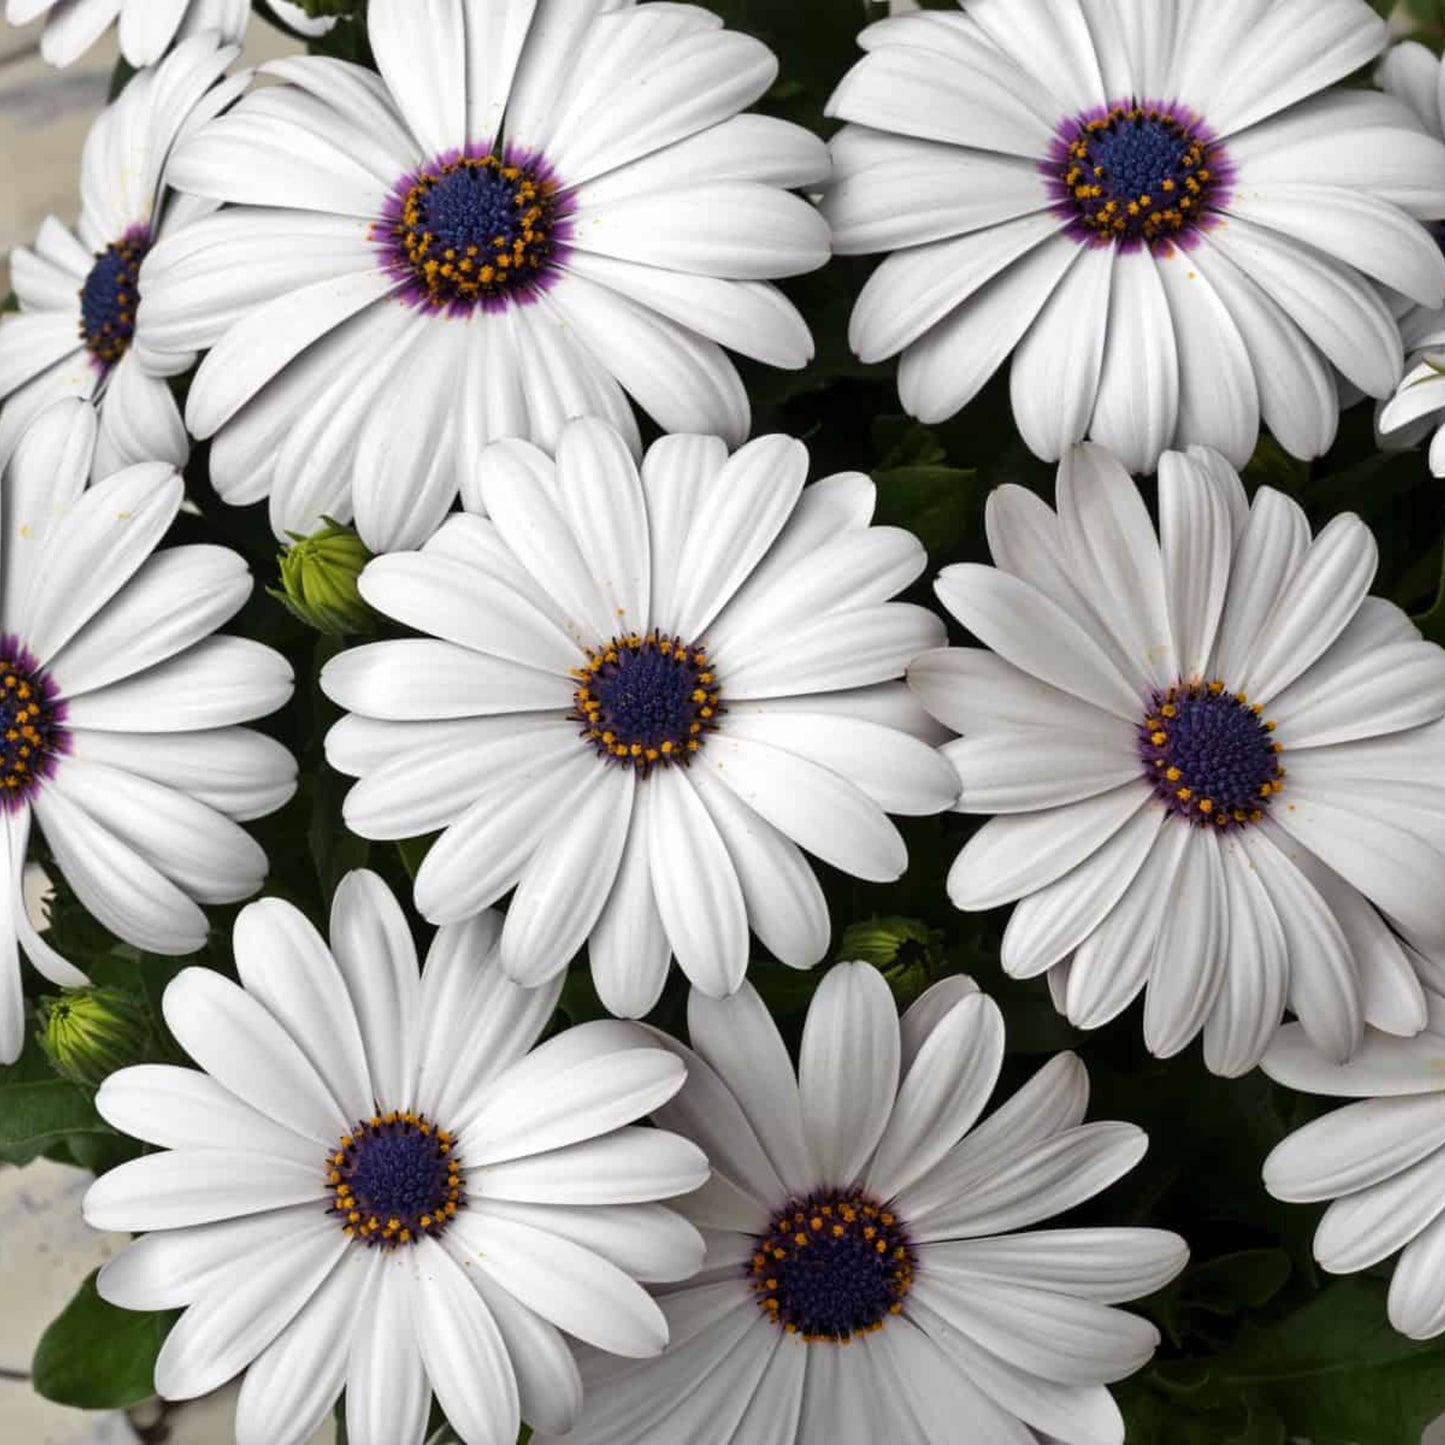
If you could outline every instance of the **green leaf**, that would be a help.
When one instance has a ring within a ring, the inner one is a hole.
[[[1182,1303],[1219,1315],[1236,1314],[1247,1308],[1256,1309],[1265,1305],[1283,1288],[1290,1275],[1292,1266],[1288,1253],[1279,1249],[1254,1249],[1240,1251],[1205,1262],[1190,1270],[1184,1279],[1180,1293]]]
[[[978,474],[974,471],[936,465],[913,465],[880,470],[873,475],[878,488],[878,522],[907,528],[920,538],[935,567],[958,552],[961,539],[981,528],[981,500]]]
[[[1442,572],[1440,585],[1435,602],[1427,611],[1414,619],[1426,638],[1440,644],[1445,645],[1445,557],[1442,557]]]
[[[110,1132],[95,1110],[92,1093],[73,1083],[57,1079],[46,1081],[14,1083],[0,1087],[0,1150],[41,1146],[62,1136],[74,1133],[106,1133]]]
[[[97,1292],[93,1273],[41,1338],[32,1364],[32,1383],[39,1394],[57,1403],[87,1410],[124,1409],[154,1396],[153,1375],[156,1358],[176,1314],[126,1311],[104,1302]]]
[[[433,843],[440,834],[429,834],[424,836],[398,841],[396,847],[409,877],[414,881],[420,867]]]

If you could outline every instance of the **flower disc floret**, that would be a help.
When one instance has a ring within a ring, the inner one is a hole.
[[[80,337],[95,361],[107,368],[119,362],[129,348],[134,336],[139,296],[138,274],[152,242],[148,228],[137,227],[95,255],[94,263],[80,292]]]
[[[12,636],[0,638],[0,806],[14,810],[32,797],[40,781],[52,773],[56,756],[68,750],[68,734],[62,725],[65,707],[58,699],[54,683],[29,654]]]
[[[802,1200],[790,1200],[771,1220],[748,1265],[749,1284],[763,1313],[782,1328],[811,1342],[831,1341],[841,1343],[882,1328],[889,1318],[900,1313],[914,1279],[915,1255],[902,1222],[879,1202],[856,1189],[842,1191],[822,1190]]]
[[[651,632],[615,638],[597,650],[589,650],[586,665],[573,671],[578,682],[572,717],[582,725],[582,734],[604,758],[625,764],[645,776],[654,766],[688,762],[719,723],[721,691],[704,646],[688,644],[665,633]]]
[[[1057,197],[1059,213],[1069,216],[1084,235],[1100,242],[1160,244],[1182,239],[1203,222],[1208,211],[1217,207],[1227,186],[1228,160],[1203,124],[1184,109],[1151,102],[1124,101],[1062,124],[1053,156],[1045,168]]]
[[[391,1111],[359,1124],[327,1159],[327,1181],[332,1200],[332,1212],[340,1218],[347,1238],[368,1245],[391,1249],[414,1242],[423,1235],[438,1237],[465,1202],[460,1164],[450,1132],[436,1128],[423,1114]]]
[[[408,296],[420,305],[465,313],[478,306],[491,310],[528,297],[550,277],[558,258],[557,244],[567,229],[560,211],[557,183],[540,159],[484,152],[441,159],[397,184],[387,218],[372,230],[388,254],[393,272],[409,279]]]
[[[1233,693],[1218,679],[1208,682],[1181,683],[1154,694],[1148,713],[1138,727],[1139,750],[1146,777],[1171,813],[1197,824],[1226,830],[1261,821],[1273,797],[1283,789],[1284,772],[1277,757],[1282,747],[1274,738],[1275,722],[1264,718],[1262,706],[1250,702],[1245,693]]]

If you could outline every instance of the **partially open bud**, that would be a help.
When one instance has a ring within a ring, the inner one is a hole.
[[[839,960],[871,963],[882,971],[900,1005],[905,1006],[914,1000],[934,981],[943,957],[943,935],[917,920],[900,917],[884,917],[849,925],[844,931],[838,953]]]
[[[96,1088],[111,1073],[145,1059],[152,1032],[142,1003],[124,990],[100,985],[65,991],[62,995],[43,998],[38,1007],[40,1045],[58,1074],[76,1083]]]
[[[338,636],[371,630],[374,617],[357,588],[357,579],[372,555],[352,529],[326,519],[325,527],[306,538],[292,532],[293,542],[278,558],[283,590],[268,589],[299,619],[322,633]]]

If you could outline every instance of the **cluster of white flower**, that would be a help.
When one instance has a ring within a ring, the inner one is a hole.
[[[164,992],[165,1023],[198,1070],[148,1062],[110,1074],[95,1102],[113,1128],[158,1147],[99,1177],[84,1204],[91,1225],[143,1234],[100,1273],[103,1298],[134,1310],[183,1309],[154,1371],[160,1395],[186,1400],[245,1372],[236,1433],[242,1445],[303,1442],[344,1395],[352,1445],[420,1445],[434,1398],[465,1445],[511,1445],[525,1421],[539,1445],[1122,1442],[1125,1425],[1107,1388],[1151,1359],[1159,1333],[1122,1304],[1161,1288],[1185,1266],[1186,1242],[1159,1229],[1035,1226],[1098,1194],[1139,1162],[1146,1138],[1129,1123],[1087,1122],[1084,1065],[1060,1054],[985,1119],[1005,1053],[1000,1009],[962,974],[938,981],[902,1014],[876,967],[838,962],[812,993],[796,1062],[747,973],[753,942],[798,971],[828,956],[834,920],[809,855],[848,878],[889,884],[909,866],[896,815],[985,814],[947,878],[958,910],[1012,906],[1001,961],[1087,1030],[1142,1002],[1144,1041],[1162,1059],[1201,1039],[1209,1069],[1362,1100],[1287,1139],[1264,1166],[1281,1199],[1334,1199],[1315,1246],[1327,1270],[1361,1270],[1406,1245],[1389,1300],[1394,1325],[1415,1337],[1445,1331],[1445,656],[1373,585],[1377,543],[1353,514],[1312,529],[1290,496],[1239,480],[1264,425],[1298,459],[1329,449],[1344,405],[1370,395],[1390,445],[1415,445],[1445,414],[1445,129],[1440,61],[1417,44],[1395,49],[1373,89],[1338,85],[1384,53],[1388,31],[1366,0],[977,0],[873,23],[831,100],[832,141],[752,109],[779,77],[770,49],[696,5],[627,0],[370,0],[363,23],[376,69],[317,53],[237,72],[245,0],[7,0],[12,24],[46,16],[44,56],[67,65],[114,21],[133,76],[88,136],[76,230],[52,218],[11,260],[19,312],[0,320],[0,1061],[25,1047],[21,957],[62,988],[86,979],[30,922],[19,891],[34,819],[63,884],[98,923],[139,950],[183,957],[206,944],[207,909],[257,895],[269,863],[243,823],[278,811],[298,787],[295,758],[248,724],[292,697],[291,664],[260,642],[215,634],[251,597],[247,563],[226,546],[159,546],[197,475],[228,505],[266,503],[278,539],[350,523],[366,550],[356,590],[389,635],[331,655],[318,686],[343,713],[324,739],[327,765],[352,779],[343,824],[366,841],[437,836],[414,873],[414,911],[437,930],[421,967],[405,909],[375,872],[350,872],[333,897],[328,941],[292,902],[262,898],[234,924],[235,972],[189,967]],[[975,645],[950,647],[944,616],[900,596],[929,569],[915,536],[874,522],[875,483],[856,471],[812,481],[802,441],[757,436],[736,355],[775,369],[809,365],[810,327],[778,284],[846,254],[885,253],[852,311],[851,347],[867,363],[896,357],[903,408],[925,424],[960,412],[1008,359],[1016,431],[1057,473],[1056,510],[1021,485],[994,490],[985,517],[993,563],[944,566],[934,591]],[[608,1018],[550,1032],[571,962],[583,951]],[[646,1024],[676,961],[687,980],[690,1047]],[[304,36],[363,24],[273,0],[270,9]],[[1134,474],[1157,473],[1157,527]]]

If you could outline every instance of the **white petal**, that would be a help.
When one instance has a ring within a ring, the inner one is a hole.
[[[641,1018],[658,1003],[667,977],[672,951],[653,893],[649,852],[651,827],[646,815],[652,790],[646,787],[634,793],[632,817],[612,890],[587,941],[594,984],[605,1007],[617,1017]]]
[[[1133,1168],[1147,1149],[1147,1137],[1133,1125],[1103,1122],[1073,1128],[1044,1141],[1011,1151],[1003,1163],[960,1196],[939,1201],[923,1210],[909,1206],[909,1191],[900,1198],[899,1207],[914,1226],[914,1235],[921,1243],[950,1238],[974,1238],[1018,1230],[1062,1212],[1102,1190]]]
[[[813,869],[797,845],[750,807],[730,788],[705,769],[695,769],[690,778],[724,842],[738,878],[752,932],[782,962],[794,968],[811,968],[824,957],[832,931],[826,897]]]
[[[1201,1029],[1223,986],[1228,955],[1229,919],[1221,840],[1206,829],[1191,828],[1174,881],[1174,892],[1155,943],[1145,1002],[1144,1038],[1152,1054],[1165,1059],[1183,1050]]]
[[[1204,1024],[1205,1061],[1212,1072],[1228,1077],[1239,1077],[1258,1065],[1279,1026],[1287,1001],[1290,975],[1287,938],[1270,899],[1245,850],[1227,845],[1223,850],[1224,878],[1228,932],[1224,979],[1214,1008]]]
[[[1071,236],[1062,241],[1076,251],[1068,269],[1039,312],[1015,354],[1010,380],[1014,418],[1022,439],[1036,455],[1054,461],[1088,433],[1098,397],[1109,335],[1110,300],[1117,268],[1114,247],[1078,247]]]
[[[237,1404],[236,1445],[301,1445],[324,1423],[346,1381],[352,1343],[382,1256],[351,1251],[340,1262],[300,1312],[250,1366],[242,1383]]]
[[[859,786],[818,762],[727,730],[706,742],[702,763],[749,807],[807,851],[856,877],[884,883],[901,877],[907,865],[906,847],[895,826]]]
[[[347,1375],[346,1418],[348,1438],[367,1445],[422,1445],[431,1406],[431,1391],[418,1346],[418,1338],[428,1321],[415,1319],[414,1282],[409,1270],[393,1266],[380,1269],[353,1342]]]
[[[1066,1384],[1085,1385],[1122,1379],[1147,1363],[1160,1339],[1153,1323],[1111,1307],[1046,1290],[975,1278],[956,1280],[943,1273],[921,1276],[917,1289],[921,1301],[939,1312],[947,1321],[1011,1363],[1040,1377]]]
[[[1305,250],[1270,231],[1234,216],[1228,225],[1210,232],[1208,241],[1262,286],[1346,378],[1374,397],[1388,396],[1399,381],[1403,369],[1398,329],[1387,307],[1365,280],[1348,268]]]
[[[725,1000],[713,1000],[694,989],[688,999],[689,1034],[696,1049],[736,1098],[789,1194],[805,1194],[814,1177],[814,1164],[809,1154],[797,1077],[778,1028],[755,990],[745,983],[738,993]],[[763,1186],[762,1181],[740,1181]]]
[[[245,1102],[281,1124],[329,1148],[355,1121],[348,1119],[297,1044],[264,1007],[241,988],[214,971],[192,967],[179,974],[167,988],[163,1000],[164,1019],[183,1048],[203,1068]]]
[[[658,912],[679,964],[692,982],[718,998],[734,992],[743,980],[748,960],[747,916],[743,895],[725,845],[707,809],[685,773],[668,768],[650,779],[647,786],[654,791],[647,814],[652,885]]]
[[[232,942],[238,973],[247,994],[261,1003],[296,1043],[351,1122],[370,1118],[377,1104],[398,1107],[378,1094],[369,1073],[362,1036],[343,976],[321,936],[298,909],[281,899],[265,898],[243,910],[236,921]]]
[[[1214,646],[1229,586],[1234,537],[1228,507],[1201,460],[1170,451],[1161,458],[1158,476],[1161,544],[1170,623],[1172,627],[1178,675],[1185,678],[1203,677]]]
[[[1026,979],[1047,972],[1076,949],[1101,925],[1137,877],[1144,862],[1154,848],[1166,814],[1163,808],[1147,807],[1139,810],[1108,842],[1055,882],[1022,898],[1010,916],[1001,944],[1000,959],[1009,976]]]
[[[454,1230],[469,1253],[465,1263],[482,1270],[521,1303],[560,1328],[592,1345],[626,1357],[643,1358],[660,1354],[668,1341],[663,1313],[641,1287],[609,1261],[561,1236],[519,1220],[463,1215],[454,1222]]]
[[[481,1297],[463,1271],[442,1246],[430,1238],[422,1238],[416,1243],[412,1299],[417,1343],[437,1402],[460,1435],[472,1445],[512,1445],[520,1428],[520,1410],[516,1379],[500,1331]]]
[[[253,1153],[284,1158],[314,1169],[320,1153],[317,1143],[257,1112],[204,1072],[167,1065],[137,1065],[110,1074],[96,1094],[96,1106],[102,1117],[118,1130],[166,1149],[207,1149],[223,1138],[228,1146]]]
[[[281,1332],[322,1284],[350,1245],[334,1222],[318,1211],[317,1222],[308,1231],[277,1240],[271,1255],[244,1273],[232,1272],[225,1281],[227,1287],[192,1304],[167,1337],[154,1366],[156,1389],[167,1400],[193,1399],[219,1387],[246,1366]]]
[[[818,1177],[846,1184],[858,1178],[883,1133],[893,1109],[899,1081],[900,1047],[896,1008],[883,977],[871,965],[843,963],[829,971],[810,1004],[800,1049],[799,1081],[804,1127]]]
[[[320,1165],[309,1166],[275,1155],[246,1153],[234,1148],[169,1150],[141,1156],[108,1171],[88,1189],[83,1206],[85,1219],[95,1230],[140,1231],[176,1229],[301,1205],[310,1206],[312,1212],[304,1216],[304,1228],[319,1232],[318,1219],[329,1237],[345,1240],[335,1222],[326,1213],[325,1175]],[[286,1216],[293,1227],[289,1239],[299,1227],[298,1216]]]
[[[952,614],[979,639],[1022,670],[1130,722],[1137,722],[1142,699],[1085,628],[1042,592],[1000,570],[973,564],[956,564],[943,570],[936,584],[937,595]]]
[[[1272,830],[1247,829],[1237,839],[1259,875],[1283,929],[1290,960],[1290,1004],[1314,1043],[1337,1061],[1344,1061],[1360,1045],[1364,1024],[1358,973],[1343,932],[1325,900],[1286,854],[1292,846]],[[1275,845],[1276,836],[1284,846]]]
[[[1208,232],[1200,232],[1200,243],[1188,256],[1223,304],[1238,331],[1251,359],[1261,415],[1286,451],[1295,457],[1310,458],[1323,454],[1332,443],[1337,430],[1339,403],[1334,372],[1312,343],[1265,287],[1261,286],[1210,241]]]
[[[591,931],[610,895],[632,822],[632,804],[637,781],[635,772],[620,768],[600,768],[563,815],[553,817],[524,868],[506,917],[501,942],[501,959],[508,976],[525,985],[535,985],[564,967]]]
[[[686,1074],[679,1060],[665,1051],[652,1048],[621,1049],[567,1066],[544,1067],[544,1059],[551,1051],[544,1044],[527,1057],[536,1067],[518,1063],[492,1081],[485,1099],[471,1115],[460,1141],[462,1155],[469,1168],[525,1157],[601,1136],[623,1125],[633,1123],[667,1102],[681,1088]],[[538,1090],[539,1077],[545,1080],[545,1089]]]
[[[1123,1303],[1152,1293],[1174,1278],[1188,1261],[1188,1245],[1176,1234],[1158,1229],[1110,1227],[1031,1231],[1020,1235],[932,1244],[921,1252],[929,1273],[951,1274],[963,1284],[968,1277],[979,1276],[1018,1283],[1107,1304]]]
[[[381,879],[368,871],[355,871],[342,878],[333,897],[329,924],[330,946],[357,1024],[364,1055],[364,1066],[376,1104],[388,1110],[413,1107],[418,1060],[417,1047],[422,1001],[415,947],[403,910]],[[344,1011],[336,1026],[347,1033]]]
[[[1388,1298],[1388,1317],[1393,1327],[1414,1340],[1433,1338],[1445,1327],[1445,1294],[1441,1285],[1442,1250],[1445,1246],[1445,1223],[1438,1217],[1407,1245],[1395,1267]]]
[[[1048,886],[1105,845],[1151,799],[1147,785],[1139,781],[1089,799],[1044,811],[996,817],[975,833],[955,861],[948,876],[948,893],[955,906],[966,911],[978,911],[1009,902]]]
[[[973,1127],[994,1088],[1004,1056],[1004,1025],[997,1005],[981,994],[971,994],[960,1000],[932,1030],[908,1068],[865,1181],[877,1196],[889,1200],[927,1173]]]
[[[1111,449],[1131,472],[1151,472],[1177,430],[1179,398],[1179,358],[1168,301],[1151,251],[1117,256],[1109,301],[1108,338],[1090,435]]]
[[[1170,310],[1179,366],[1179,404],[1174,445],[1203,444],[1217,449],[1235,466],[1244,466],[1253,452],[1260,426],[1260,393],[1246,340],[1224,300],[1186,253],[1177,252],[1155,258]]]
[[[975,292],[967,300],[906,348],[901,361],[898,381],[900,398],[907,413],[930,425],[945,421],[973,400],[1035,321],[1080,253],[1073,238],[1055,231]],[[1046,222],[1032,216],[1014,224],[1044,231]],[[1074,374],[1075,383],[1087,391],[1089,373]]]
[[[1295,502],[1270,488],[1260,488],[1237,546],[1224,613],[1217,633],[1211,669],[1215,675],[1233,680],[1241,675],[1267,621],[1310,546],[1309,526],[1303,512]]]

